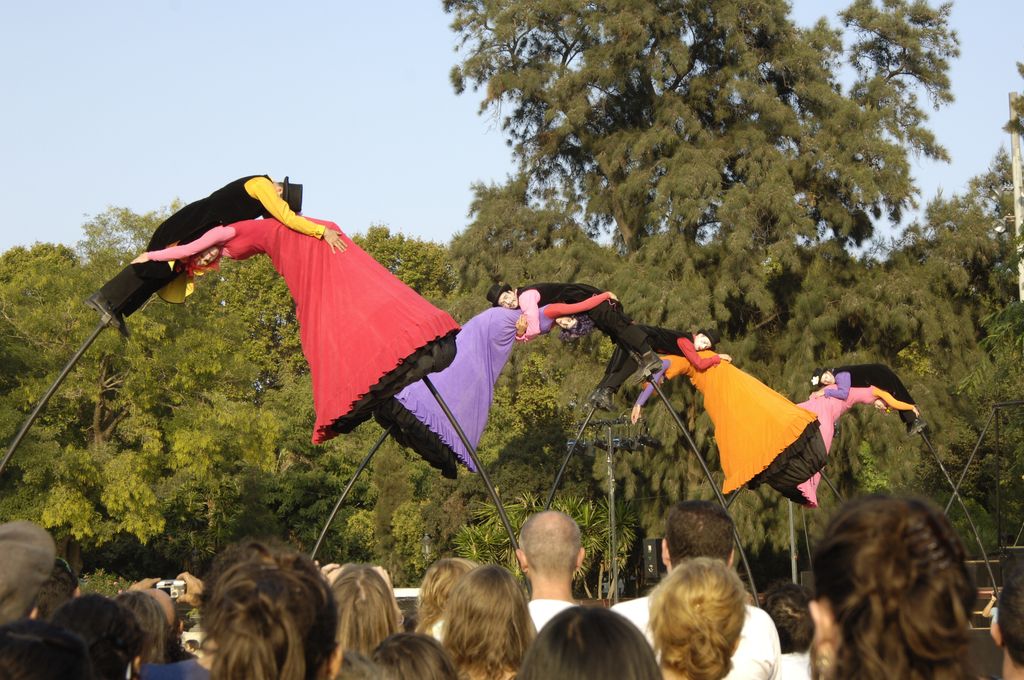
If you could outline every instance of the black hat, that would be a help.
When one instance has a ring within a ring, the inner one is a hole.
[[[720,336],[719,331],[709,328],[698,330],[696,334],[702,334],[707,337],[711,344],[711,348],[716,347],[720,341]]]
[[[302,204],[303,188],[303,184],[293,184],[289,182],[289,178],[286,176],[282,183],[283,188],[282,197],[288,205],[291,210],[296,213],[301,213]]]
[[[494,306],[498,306],[500,297],[503,293],[511,291],[512,289],[510,285],[506,283],[495,283],[488,291],[486,297],[489,302]]]

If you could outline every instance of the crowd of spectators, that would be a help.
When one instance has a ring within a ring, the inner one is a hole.
[[[318,565],[293,549],[256,542],[236,544],[217,557],[203,581],[189,577],[188,589],[200,608],[203,641],[195,656],[186,651],[181,620],[171,598],[151,582],[112,598],[80,592],[72,567],[56,556],[54,542],[44,529],[23,520],[0,525],[0,678],[15,680],[228,680],[353,680],[656,680],[909,678],[978,678],[968,664],[968,629],[975,589],[965,565],[963,548],[945,517],[927,502],[872,495],[848,503],[835,514],[814,550],[814,592],[786,582],[767,589],[760,609],[751,599],[733,568],[733,523],[719,506],[703,501],[679,501],[666,514],[662,559],[669,572],[650,595],[613,606],[580,606],[573,598],[573,579],[585,557],[578,526],[567,515],[552,511],[535,514],[523,525],[516,556],[529,588],[504,567],[455,558],[438,559],[424,574],[416,613],[404,617],[385,570],[369,565]],[[991,637],[1004,652],[1003,678],[1024,677],[1024,577],[1007,577]]]

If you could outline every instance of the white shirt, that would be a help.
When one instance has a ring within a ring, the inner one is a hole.
[[[737,649],[732,658],[733,668],[724,680],[782,680],[780,643],[774,623],[766,612],[756,607],[746,606],[746,614]],[[649,605],[650,598],[644,597],[615,605],[611,609],[628,619],[641,630],[653,647],[653,640],[649,625],[650,616]]]
[[[536,599],[530,601],[528,605],[530,614],[538,634],[547,623],[559,613],[564,610],[575,606],[575,603],[561,600],[543,599]]]
[[[811,674],[809,651],[800,653],[789,653],[781,655],[781,671],[780,680],[811,680]]]

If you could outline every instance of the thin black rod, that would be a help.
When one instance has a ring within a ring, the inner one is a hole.
[[[610,553],[611,560],[609,573],[610,579],[610,596],[613,604],[618,602],[618,576],[617,553],[616,526],[615,495],[614,456],[614,447],[612,427],[608,425],[608,450],[607,454],[608,482],[609,527]]]
[[[790,548],[791,574],[792,583],[798,584],[798,555],[796,537],[794,510],[794,503],[787,499],[788,503]]]
[[[706,462],[682,421],[681,417],[671,404],[656,380],[651,379],[649,383],[657,393],[672,416],[678,428],[683,435],[700,464],[708,482],[722,507],[728,513],[728,505],[717,485]],[[758,601],[758,595],[752,572],[737,529],[733,520],[733,530],[734,540],[749,581],[755,604]]]
[[[953,488],[953,494],[945,506],[944,512],[948,515],[949,511],[954,499],[957,495],[962,484],[967,474],[969,468],[975,456],[981,445],[986,433],[994,418],[997,410],[993,408],[987,421],[980,434],[976,444],[965,465],[959,478]],[[931,446],[926,437],[925,440]]]
[[[840,494],[835,486],[824,472],[824,471],[820,469],[821,479],[825,481],[828,487],[829,487],[840,503],[844,502],[844,497]]]
[[[366,455],[357,468],[341,494],[323,528],[310,555],[310,559],[315,560],[321,546],[327,534],[329,529],[345,499],[350,492],[358,478],[368,465],[374,455],[391,432],[392,427],[390,425],[382,434]]]
[[[544,508],[546,510],[550,510],[555,495],[572,455],[580,441],[586,428],[591,420],[596,410],[596,406],[592,406],[589,412],[581,425],[566,454],[562,462],[546,501]]]
[[[740,487],[731,493],[726,499],[726,506],[727,511],[745,487]]]
[[[995,438],[996,480],[995,500],[996,508],[997,530],[997,554],[1002,556],[1002,525],[1001,502],[1001,464],[1000,460],[1001,456],[1000,445],[1000,415],[996,409],[995,426],[994,434]]]
[[[30,414],[13,440],[0,464],[0,474],[1,476],[9,460],[46,404],[62,383],[71,370],[107,325],[105,316],[98,324],[91,334],[69,361]]]
[[[471,444],[448,406],[427,375],[422,380],[445,414],[462,442],[482,479],[491,498],[495,505],[501,521],[508,534],[513,550],[517,550],[519,546],[516,536],[502,503],[485,469],[478,459],[475,449]]]
[[[970,528],[975,538],[991,582],[994,594],[997,594],[997,586],[993,571],[979,533],[967,508],[952,479],[930,441],[924,432],[919,432],[921,436],[953,491],[953,496],[958,502],[964,513]]]
[[[807,524],[805,508],[801,508],[801,516],[806,546],[808,557],[809,569],[813,569],[812,547]]]

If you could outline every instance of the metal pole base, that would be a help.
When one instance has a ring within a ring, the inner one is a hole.
[[[46,404],[82,356],[108,324],[108,319],[103,317],[91,334],[69,361],[30,414],[13,440],[0,464],[0,476],[9,460]]]
[[[590,422],[596,410],[596,406],[592,406],[588,414],[584,420],[577,433],[562,462],[546,501],[544,508],[546,510],[550,510],[554,497],[563,477],[568,464],[586,428]]]
[[[320,548],[323,543],[329,529],[345,499],[350,492],[358,478],[368,465],[374,455],[389,435],[390,435],[392,427],[388,426],[377,441],[371,448],[359,465],[336,503],[320,534],[316,543],[310,555],[310,559],[315,560]]]
[[[519,546],[514,531],[501,501],[486,471],[479,461],[475,449],[471,444],[451,411],[427,375],[422,380],[441,408],[452,425],[467,451],[483,481],[491,498],[495,505],[501,521],[509,537],[513,550],[518,550]]]

